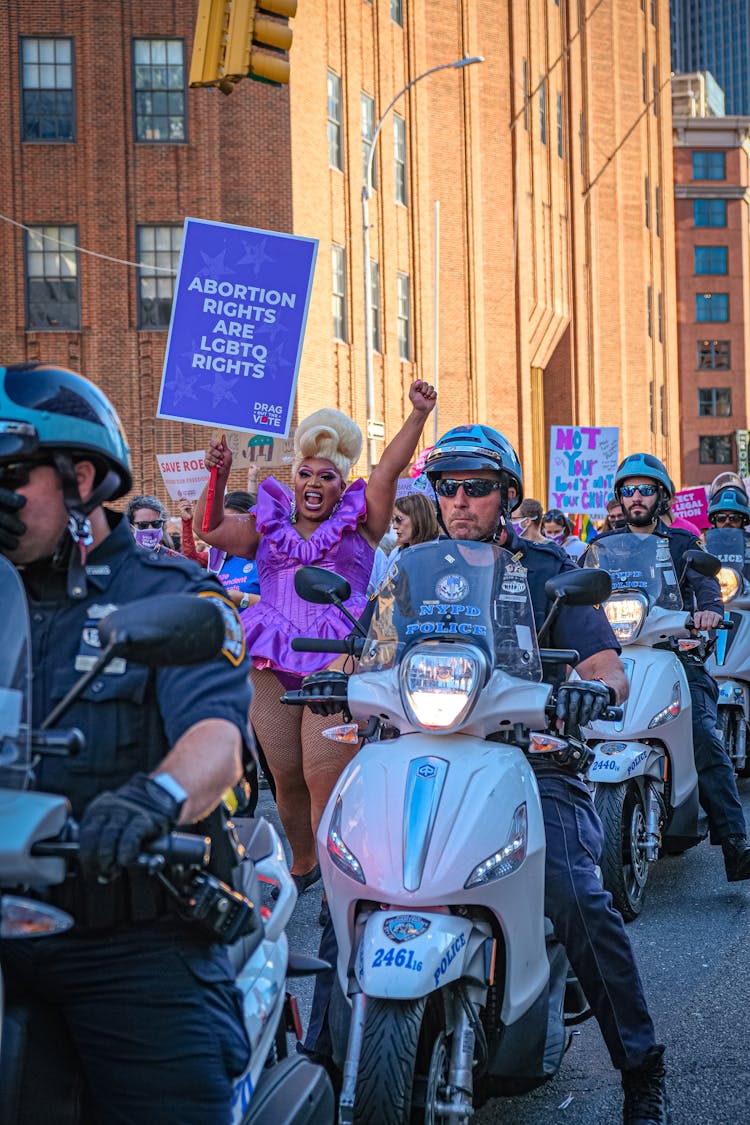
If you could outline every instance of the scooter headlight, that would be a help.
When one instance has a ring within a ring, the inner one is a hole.
[[[410,721],[417,727],[430,730],[451,730],[463,721],[473,706],[485,681],[486,666],[482,653],[465,645],[438,642],[417,645],[405,656],[400,669],[400,685],[402,701]]]
[[[679,682],[675,682],[673,686],[671,700],[669,705],[653,716],[648,725],[648,730],[675,719],[680,714],[681,708],[681,691]]]
[[[499,879],[515,871],[523,862],[526,856],[528,827],[527,807],[525,802],[515,809],[508,838],[504,846],[475,867],[464,885],[465,889],[476,887]]]
[[[739,594],[741,587],[741,583],[740,576],[734,568],[726,566],[722,566],[718,573],[717,577],[721,590],[721,594],[722,600],[725,604],[732,601]]]
[[[360,883],[365,884],[365,876],[360,862],[347,846],[341,835],[342,801],[340,796],[335,804],[328,830],[326,843],[328,853],[333,863],[343,872]]]
[[[622,644],[628,644],[635,640],[641,628],[648,611],[648,600],[644,595],[636,593],[630,593],[621,595],[615,594],[606,603],[604,607],[605,612],[617,640]]]

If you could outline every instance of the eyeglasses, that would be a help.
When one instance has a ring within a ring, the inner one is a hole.
[[[149,521],[148,520],[134,521],[132,525],[134,527],[138,530],[155,529],[159,529],[164,526],[165,520],[161,519]]]
[[[53,462],[46,460],[24,460],[0,465],[0,486],[13,491],[28,484],[33,470],[41,465],[49,465]]]
[[[711,517],[715,526],[720,526],[728,523],[734,526],[740,527],[744,526],[745,521],[743,516],[737,513],[716,513]]]
[[[643,497],[648,497],[652,496],[657,492],[658,486],[654,484],[639,484],[635,485],[624,485],[620,486],[620,491],[621,495],[627,498],[632,498],[637,491]]]
[[[436,482],[435,487],[437,494],[442,497],[451,498],[456,496],[460,488],[463,488],[465,496],[469,498],[479,498],[488,496],[491,492],[500,489],[500,481],[496,480],[477,478],[472,478],[464,480],[441,479]]]

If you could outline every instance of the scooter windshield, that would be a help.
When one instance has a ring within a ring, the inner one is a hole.
[[[657,607],[672,611],[679,611],[684,607],[667,540],[654,534],[644,535],[628,532],[609,535],[589,545],[584,560],[584,567],[601,567],[611,574],[613,595],[628,592],[638,592],[648,598],[649,609]]]
[[[489,666],[523,679],[540,681],[542,673],[530,596],[522,562],[495,544],[443,539],[405,549],[379,591],[358,671],[362,673],[384,670],[398,664],[413,645],[432,640],[460,642],[483,650]]]
[[[746,560],[746,549],[750,551],[750,543],[746,546],[746,536],[741,528],[712,528],[707,531],[705,537],[706,547],[709,553],[719,558],[723,566],[730,567],[742,574],[746,574],[746,566],[750,565],[750,560]]]
[[[29,712],[31,696],[30,632],[27,603],[24,589],[16,570],[8,560],[0,556],[0,664],[0,788],[24,788],[30,781],[31,759],[31,733]]]

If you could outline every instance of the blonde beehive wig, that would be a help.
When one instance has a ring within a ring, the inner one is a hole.
[[[305,458],[321,458],[330,461],[340,474],[343,480],[347,478],[353,465],[359,458],[362,448],[363,440],[361,431],[355,422],[342,412],[332,408],[322,408],[308,416],[299,423],[294,436],[295,455],[292,470],[294,476]]]

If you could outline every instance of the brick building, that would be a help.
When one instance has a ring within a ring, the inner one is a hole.
[[[301,233],[321,240],[296,399],[299,414],[334,402],[366,426],[362,206],[363,154],[380,116],[406,84],[432,67],[470,55],[484,55],[485,63],[428,76],[396,101],[378,136],[370,220],[375,416],[388,440],[402,420],[408,382],[417,375],[440,381],[439,428],[474,419],[495,424],[519,445],[529,493],[545,498],[549,424],[620,425],[622,452],[645,447],[679,465],[675,288],[672,180],[668,1],[606,0],[587,14],[571,0],[492,0],[445,5],[438,0],[302,0],[293,24],[292,77],[288,91],[242,81],[231,96],[186,88],[195,0],[132,0],[126,5],[8,0],[0,43],[10,64],[0,80],[0,140],[7,159],[0,213],[29,229],[0,222],[0,356],[62,361],[95,377],[118,405],[132,441],[138,487],[160,490],[153,454],[201,447],[206,429],[154,420],[171,294],[169,275],[154,268],[175,265],[184,215]]]

